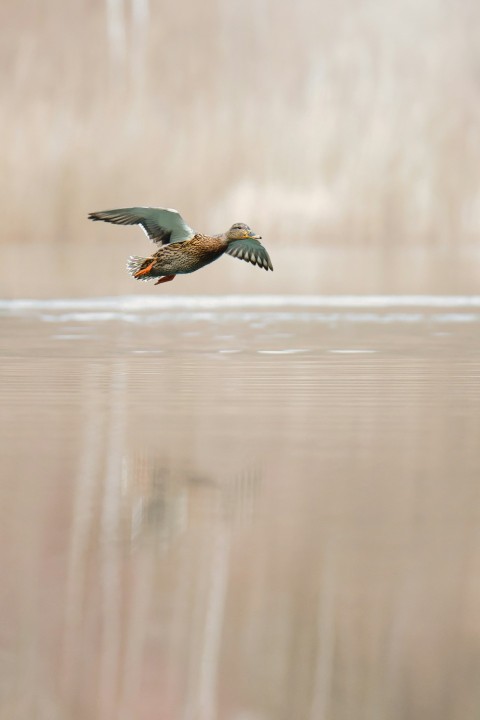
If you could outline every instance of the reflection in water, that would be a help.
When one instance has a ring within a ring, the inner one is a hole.
[[[111,307],[4,306],[0,419],[3,480],[0,490],[0,524],[5,533],[2,545],[0,718],[171,718],[175,720],[311,720],[384,717],[448,719],[476,717],[480,619],[478,494],[480,413],[478,403],[478,303],[473,300],[417,300],[378,304],[285,302],[282,307],[212,307],[134,308],[125,301],[106,301]]]

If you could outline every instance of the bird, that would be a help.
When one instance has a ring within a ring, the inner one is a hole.
[[[192,273],[213,262],[225,253],[264,269],[274,271],[268,252],[260,242],[261,238],[248,225],[239,222],[233,224],[227,232],[215,235],[198,234],[188,226],[178,211],[170,208],[138,207],[131,207],[89,213],[88,218],[94,221],[102,221],[122,225],[139,225],[151,241],[160,248],[148,257],[130,256],[127,263],[127,270],[135,279],[145,281],[156,280],[155,285],[172,281],[179,274]]]

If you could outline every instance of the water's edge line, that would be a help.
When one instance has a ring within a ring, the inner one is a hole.
[[[328,308],[365,308],[376,309],[399,308],[480,308],[480,296],[438,295],[377,295],[363,296],[349,295],[333,296],[311,295],[237,295],[217,296],[210,295],[170,296],[130,295],[125,296],[86,298],[66,298],[39,300],[27,299],[0,300],[0,312],[6,313],[65,310],[112,311],[122,312],[134,310],[138,312],[154,310],[233,310],[255,308],[269,310],[297,308],[307,309]]]

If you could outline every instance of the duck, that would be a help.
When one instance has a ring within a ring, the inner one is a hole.
[[[215,235],[197,233],[188,226],[178,211],[170,208],[138,207],[130,207],[89,213],[88,218],[94,221],[101,221],[121,225],[139,225],[150,240],[160,248],[149,257],[130,256],[127,263],[127,270],[133,278],[143,281],[156,280],[155,285],[172,281],[177,275],[192,273],[215,261],[224,254],[246,261],[267,271],[273,271],[273,266],[267,251],[259,240],[263,239],[244,223],[234,223],[227,232]]]

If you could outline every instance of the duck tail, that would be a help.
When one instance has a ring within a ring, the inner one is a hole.
[[[149,275],[153,265],[152,259],[136,256],[130,256],[127,262],[127,271],[136,279],[144,281],[148,281],[156,276]]]

